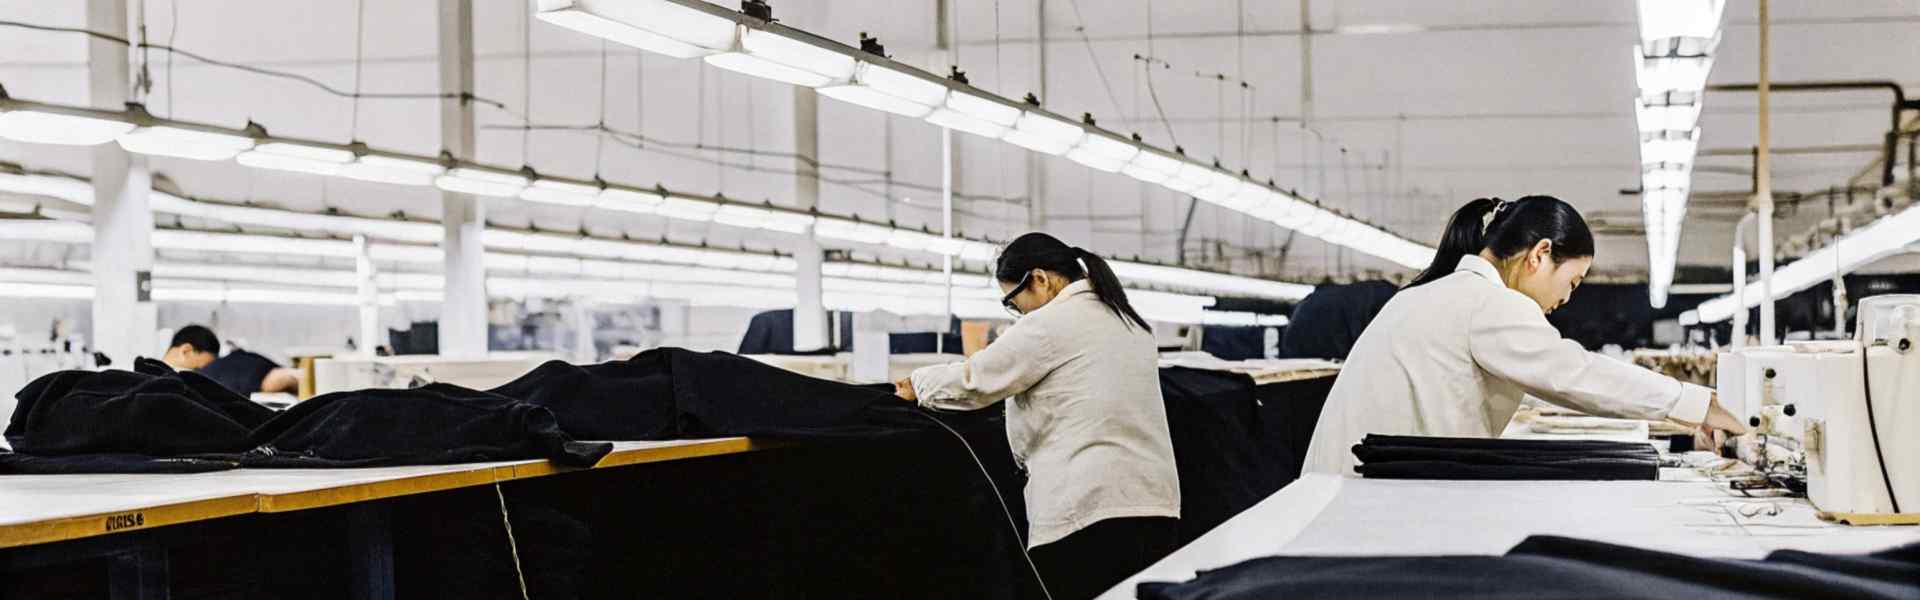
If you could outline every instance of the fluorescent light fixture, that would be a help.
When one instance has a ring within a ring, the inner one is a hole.
[[[437,177],[446,171],[445,167],[438,163],[377,155],[360,156],[355,162],[344,166],[340,174],[350,178],[367,181],[400,185],[423,186],[434,184]]]
[[[654,214],[666,199],[663,195],[657,193],[609,187],[600,192],[593,206],[598,209],[644,214]]]
[[[885,242],[886,245],[905,250],[919,251],[926,250],[941,239],[932,235],[908,229],[895,229]]]
[[[1690,188],[1690,168],[1683,164],[1663,164],[1656,168],[1650,168],[1643,171],[1643,180],[1642,185],[1644,190],[1670,189],[1683,190]]]
[[[1643,136],[1641,144],[1641,164],[1670,163],[1691,163],[1696,152],[1699,128],[1686,132],[1666,132]]]
[[[1192,195],[1215,182],[1215,174],[1219,172],[1210,167],[1191,161],[1183,161],[1177,167],[1172,176],[1161,182],[1162,186],[1181,194]]]
[[[155,190],[150,197],[151,208],[156,212],[203,218],[237,224],[262,226],[303,231],[319,230],[342,234],[364,234],[374,238],[423,243],[438,243],[444,239],[444,231],[440,224],[337,215],[315,214],[256,207],[218,204],[190,200]]]
[[[247,137],[165,126],[139,127],[117,138],[119,145],[128,152],[150,155],[174,157],[197,160],[227,160],[254,146],[254,139]]]
[[[1152,148],[1143,147],[1121,170],[1123,174],[1145,183],[1161,184],[1171,178],[1185,161]]]
[[[1636,68],[1636,82],[1641,95],[1648,96],[1674,91],[1697,92],[1704,90],[1713,62],[1712,56],[1672,57],[1644,57],[1641,47],[1637,46],[1632,50]]]
[[[959,255],[962,260],[981,262],[990,261],[996,256],[998,249],[996,245],[982,242],[967,241],[963,243]]]
[[[4,191],[27,195],[46,196],[78,204],[89,206],[93,205],[93,189],[89,182],[82,180],[61,176],[30,174],[16,174],[0,172],[0,191]]]
[[[354,154],[347,150],[282,142],[268,142],[256,146],[251,150],[239,154],[235,159],[238,163],[248,167],[326,175],[338,175],[342,166],[354,160]]]
[[[61,145],[95,145],[111,141],[133,129],[133,124],[120,121],[26,109],[8,111],[0,114],[0,137],[22,142]]]
[[[158,229],[152,232],[151,243],[155,249],[207,252],[223,252],[349,258],[358,256],[350,241],[282,236],[214,232],[190,230]]]
[[[800,86],[817,87],[836,81],[849,80],[853,73],[856,63],[852,57],[801,41],[793,40],[777,34],[757,29],[746,29],[741,38],[740,51],[709,55],[705,59],[708,64],[749,75]]]
[[[1689,104],[1664,104],[1651,102],[1647,99],[1641,98],[1635,101],[1637,126],[1642,134],[1663,131],[1690,131],[1695,130],[1702,107],[1697,101]]]
[[[546,179],[537,179],[519,193],[519,198],[529,202],[552,205],[578,207],[593,206],[601,195],[601,188],[597,186]]]
[[[54,284],[84,286],[90,286],[94,281],[91,273],[78,270],[35,268],[0,267],[0,287],[22,283]]]
[[[1013,129],[1002,138],[1003,140],[1033,151],[1056,156],[1066,153],[1077,145],[1087,134],[1079,125],[1039,113],[1030,111],[1022,114],[1016,122]]]
[[[1643,42],[1677,37],[1712,38],[1718,35],[1725,0],[1637,0],[1640,37]]]
[[[1371,35],[1394,34],[1417,33],[1427,31],[1427,26],[1415,24],[1359,24],[1357,25],[1344,25],[1335,27],[1334,32],[1339,34],[1356,35]]]
[[[997,139],[1007,134],[1019,119],[1022,111],[1012,106],[966,92],[956,90],[948,95],[944,104],[926,117],[926,122],[984,137]]]
[[[918,76],[872,63],[861,63],[857,69],[852,84],[819,88],[819,93],[837,100],[913,118],[926,118],[935,108],[943,104],[948,91],[944,85]]]
[[[94,297],[94,288],[90,285],[73,285],[9,282],[0,285],[0,297],[28,299],[76,299],[89,300]]]
[[[736,26],[733,20],[667,0],[537,0],[535,17],[545,22],[632,47],[677,58],[694,58],[724,51],[733,44]]]
[[[893,228],[881,225],[834,218],[821,218],[814,225],[814,232],[817,237],[869,244],[884,244],[893,236]]]
[[[763,229],[788,233],[804,233],[814,222],[814,217],[810,215],[741,205],[724,205],[714,215],[713,220],[718,223],[731,226]]]
[[[657,214],[670,218],[693,221],[711,221],[720,208],[720,204],[709,201],[678,197],[668,197],[656,210]]]
[[[74,222],[14,219],[0,219],[0,241],[30,241],[75,244],[83,244],[92,242],[92,228],[86,224]]]
[[[1067,158],[1085,166],[1109,173],[1118,172],[1128,164],[1140,151],[1139,147],[1130,141],[1123,141],[1098,132],[1088,132],[1079,144],[1066,153]]]
[[[525,176],[514,173],[505,173],[482,169],[461,167],[452,169],[434,179],[435,186],[445,191],[495,197],[517,197],[523,189],[527,189],[528,180]]]

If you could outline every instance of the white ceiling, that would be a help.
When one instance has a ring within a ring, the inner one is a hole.
[[[1311,132],[1302,128],[1300,3],[1203,0],[956,0],[960,63],[977,86],[1015,98],[1033,90],[1062,115],[1092,112],[1104,125],[1241,168],[1431,244],[1452,208],[1474,197],[1552,194],[1571,201],[1595,221],[1638,227],[1637,173],[1629,48],[1636,36],[1632,0],[1457,2],[1390,0],[1312,3],[1313,92]],[[599,122],[668,143],[718,145],[778,154],[793,151],[793,93],[786,86],[615,46],[602,57],[599,41],[527,18],[527,4],[516,0],[477,0],[475,9],[476,93],[512,109],[479,108],[480,124],[590,125]],[[1042,216],[1029,217],[1029,153],[1004,144],[965,138],[958,177],[962,231],[1005,239],[1029,229],[1030,219],[1096,251],[1171,260],[1187,202],[1169,192],[1053,158],[1039,159]],[[219,68],[156,50],[145,54],[155,84],[145,101],[155,114],[232,126],[255,120],[275,133],[431,153],[440,150],[435,100],[365,99],[355,104],[297,82]],[[297,72],[341,89],[355,88],[356,2],[145,1],[148,38],[220,59]],[[530,165],[541,171],[792,203],[791,158],[657,147],[641,150],[576,132],[481,129],[475,159],[503,166]],[[821,161],[858,170],[830,169],[822,200],[822,209],[938,226],[939,134],[931,125],[820,100]],[[1911,1],[1773,2],[1774,80],[1892,79],[1920,91],[1920,6]],[[157,158],[152,165],[191,195],[312,210],[328,205],[366,214],[438,212],[437,192]],[[861,31],[880,37],[896,59],[943,71],[947,53],[936,48],[935,0],[774,1],[782,22],[851,43]],[[435,1],[364,2],[359,88],[368,92],[436,92]],[[1772,143],[1783,147],[1876,144],[1886,129],[1888,97],[1879,92],[1776,95]],[[16,96],[78,105],[86,100],[85,43],[79,36],[0,27],[0,83]],[[497,202],[489,217],[503,222],[771,248],[780,240],[741,237],[738,230]],[[1751,82],[1757,75],[1755,3],[1730,1],[1712,83]],[[1857,153],[1775,157],[1775,190],[1810,191],[1841,184],[1875,157]],[[1203,206],[1194,219],[1191,237],[1275,255],[1290,236],[1271,226]],[[1265,272],[1305,280],[1390,267],[1379,260],[1342,254],[1304,236]],[[1715,92],[1707,98],[1702,148],[1743,148],[1755,143],[1754,96]],[[1723,264],[1734,212],[1695,206],[1683,242],[1681,264]],[[0,143],[0,160],[86,174],[88,151]],[[85,3],[0,3],[0,20],[80,27]],[[1598,269],[1625,273],[1645,269],[1644,240],[1636,234],[1603,236]],[[1702,158],[1696,191],[1748,190],[1745,157]],[[1796,231],[1826,209],[1822,203],[1782,222],[1781,233]],[[1238,90],[1197,74],[1223,73],[1252,85],[1249,106]],[[1155,56],[1151,93],[1138,54]],[[1344,33],[1385,24],[1399,33]],[[1261,267],[1243,259],[1233,267],[1249,273]],[[1039,79],[1043,37],[1047,78]]]

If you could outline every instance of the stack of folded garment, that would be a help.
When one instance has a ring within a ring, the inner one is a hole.
[[[1404,479],[1507,480],[1658,480],[1658,453],[1650,444],[1619,442],[1522,440],[1401,436],[1370,434],[1351,450],[1361,463],[1355,471],[1368,478]]]

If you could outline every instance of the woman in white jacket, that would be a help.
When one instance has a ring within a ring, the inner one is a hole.
[[[1178,542],[1179,484],[1158,373],[1157,350],[1149,326],[1130,305],[1118,279],[1103,258],[1042,233],[1028,233],[1011,242],[996,261],[994,276],[1005,295],[1002,303],[1019,318],[1001,337],[963,362],[922,368],[896,384],[897,394],[928,408],[975,411],[1005,399],[1007,433],[1014,456],[1029,474],[1025,490],[1031,556],[1054,600],[1091,598],[1175,550]]]
[[[1742,424],[1719,404],[1712,391],[1593,353],[1560,335],[1544,316],[1565,303],[1592,264],[1595,246],[1590,230],[1578,212],[1564,201],[1546,196],[1531,196],[1512,201],[1479,198],[1453,214],[1432,265],[1388,302],[1355,343],[1319,417],[1305,463],[1306,472],[1354,474],[1351,447],[1368,434],[1479,437],[1497,437],[1526,395],[1600,416],[1674,420],[1712,431],[1745,432]]]

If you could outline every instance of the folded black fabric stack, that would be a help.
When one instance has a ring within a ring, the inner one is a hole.
[[[1366,478],[1398,479],[1502,480],[1658,480],[1658,452],[1650,444],[1624,442],[1529,440],[1405,436],[1370,434],[1351,450],[1361,463],[1355,470]]]
[[[1681,598],[1920,598],[1920,544],[1912,544],[1866,555],[1819,554],[1790,550],[1775,551],[1762,561],[1704,558],[1555,536],[1531,536],[1501,556],[1351,557],[1267,557],[1201,572],[1195,579],[1180,583],[1151,582],[1139,584],[1136,595],[1143,600],[1224,600],[1266,598],[1640,598],[1666,600]]]

